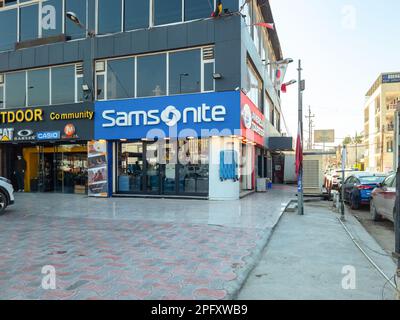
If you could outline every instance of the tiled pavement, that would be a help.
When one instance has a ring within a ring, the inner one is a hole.
[[[275,190],[265,194],[254,194],[239,201],[219,202],[187,200],[145,199],[93,199],[77,195],[35,194],[17,194],[16,204],[0,217],[0,299],[226,299],[235,295],[270,235],[281,214],[282,206],[294,195],[295,189],[278,185]],[[42,266],[52,265],[56,271],[56,290],[46,290],[42,288]]]

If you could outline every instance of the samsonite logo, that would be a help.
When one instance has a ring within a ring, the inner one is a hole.
[[[102,117],[105,122],[101,126],[105,128],[110,127],[149,126],[159,125],[163,121],[167,126],[172,127],[181,122],[185,124],[190,123],[215,122],[225,122],[226,110],[225,106],[219,105],[211,107],[204,103],[198,107],[187,107],[180,111],[175,107],[171,105],[162,110],[135,110],[127,112],[123,111],[117,111],[114,109],[106,110],[102,112]]]

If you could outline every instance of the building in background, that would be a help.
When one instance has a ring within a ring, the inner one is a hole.
[[[254,190],[256,177],[273,177],[279,165],[273,165],[273,157],[293,147],[284,133],[279,91],[275,86],[276,62],[284,59],[276,30],[256,25],[260,22],[274,23],[268,0],[223,0],[223,11],[211,18],[217,1],[201,0],[31,0],[0,1],[0,109],[0,135],[1,175],[15,180],[13,165],[17,155],[23,155],[27,164],[25,175],[25,191],[81,193],[100,195],[197,197],[211,199],[236,199]],[[78,18],[81,25],[67,17],[67,11]]]
[[[389,172],[394,170],[394,153],[395,141],[394,143],[395,113],[396,106],[400,98],[400,73],[383,73],[378,78],[366,94],[366,101],[364,109],[364,129],[365,143],[367,147],[365,159],[365,169],[369,171],[380,172]]]

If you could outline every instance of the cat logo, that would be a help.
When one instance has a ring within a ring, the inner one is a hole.
[[[1,142],[5,142],[12,141],[14,138],[14,128],[0,128],[0,140]]]

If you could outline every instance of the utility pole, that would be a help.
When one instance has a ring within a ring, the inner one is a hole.
[[[301,148],[303,149],[304,142],[303,135],[303,114],[302,97],[302,93],[305,89],[305,81],[301,77],[301,70],[302,72],[301,64],[301,60],[299,60],[298,65],[298,119],[301,143]],[[304,215],[304,205],[303,182],[303,164],[301,164],[299,173],[298,182],[298,215]]]
[[[356,130],[355,137],[355,164],[357,169],[358,167],[358,152],[357,147],[358,149],[358,144],[357,139],[358,141],[358,135]]]
[[[400,145],[399,141],[400,133],[400,104],[398,104],[397,113],[398,120],[397,123],[397,127],[395,133],[397,136],[396,140],[397,142],[397,154],[398,160],[396,178],[396,191],[395,214],[395,218],[394,216],[395,224],[394,222],[395,228],[395,251],[394,256],[397,260],[397,269],[396,273],[398,290],[397,293],[397,299],[400,300],[399,286],[400,280]]]
[[[311,112],[311,108],[309,105],[308,112],[308,116],[306,116],[304,117],[308,119],[309,134],[308,143],[308,150],[312,150],[312,136],[313,120],[311,119],[315,118],[315,114],[312,114]]]
[[[341,220],[344,221],[345,221],[345,213],[344,196],[345,192],[344,191],[345,171],[346,165],[346,146],[347,145],[343,144],[342,153],[342,174],[341,193]]]

